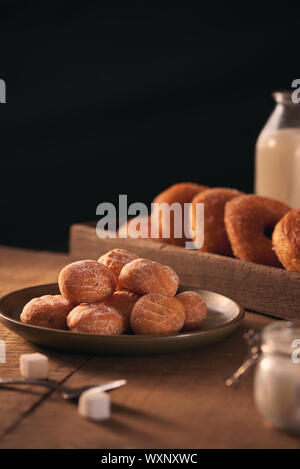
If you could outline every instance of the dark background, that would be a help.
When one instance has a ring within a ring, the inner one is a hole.
[[[240,9],[230,7],[228,2],[211,2],[197,8],[186,2],[169,7],[159,4],[142,2],[117,4],[108,2],[109,6],[99,1],[71,2],[54,1],[47,3],[36,1],[20,2],[9,0],[0,3],[0,77],[7,83],[7,104],[0,104],[1,170],[0,197],[1,222],[0,243],[42,249],[67,250],[68,230],[72,222],[96,219],[95,208],[102,200],[117,203],[119,192],[128,194],[129,202],[140,201],[149,203],[158,192],[175,182],[192,181],[213,186],[227,186],[249,191],[253,191],[254,147],[257,136],[273,107],[271,92],[276,89],[289,88],[293,78],[299,78],[299,11],[295,9],[268,7],[241,4]]]

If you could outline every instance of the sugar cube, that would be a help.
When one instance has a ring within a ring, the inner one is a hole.
[[[43,379],[47,378],[48,374],[48,357],[42,354],[38,353],[32,353],[30,354],[22,354],[20,357],[20,370],[21,374],[24,378],[33,379]]]
[[[79,399],[78,407],[78,411],[80,415],[89,419],[98,421],[110,418],[110,398],[108,394],[104,392],[99,388],[95,387],[82,393]]]

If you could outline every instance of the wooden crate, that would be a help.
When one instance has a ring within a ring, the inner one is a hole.
[[[182,284],[214,291],[232,298],[250,310],[277,317],[288,319],[300,319],[300,274],[289,272],[283,269],[265,266],[213,254],[205,253],[144,239],[99,239],[96,234],[95,223],[74,224],[70,231],[70,253],[74,259],[93,259],[116,247],[132,250],[140,256],[154,260],[173,267],[180,277]]]

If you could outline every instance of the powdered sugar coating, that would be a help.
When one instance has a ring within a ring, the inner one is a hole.
[[[67,321],[69,329],[74,332],[79,332],[92,334],[109,335],[120,335],[123,331],[123,319],[121,314],[113,307],[102,303],[86,303],[78,306],[73,309],[68,316]]]
[[[275,225],[290,209],[288,206],[278,201],[269,198],[251,194],[235,198],[228,202],[225,207],[225,215],[224,220],[227,233],[235,256],[243,260],[273,266],[282,266],[272,248],[272,243],[270,238],[266,236],[265,231],[272,233]]]
[[[118,280],[118,284],[120,288],[125,288],[140,294],[143,295],[150,293],[156,293],[174,296],[178,289],[179,279],[175,271],[171,267],[146,259],[136,259],[123,267]]]
[[[181,302],[184,308],[185,312],[185,319],[183,329],[187,331],[200,329],[207,315],[207,309],[206,305],[204,301],[198,293],[194,291],[185,291],[175,296],[176,299]]]
[[[150,294],[146,294],[137,301],[133,308],[130,320],[131,327],[136,334],[159,335],[166,335],[176,333],[180,331],[184,325],[185,315],[184,307],[176,298],[155,293]]]
[[[60,295],[46,295],[36,298],[34,298],[25,305],[20,317],[21,322],[38,326],[57,329],[67,329],[67,316],[74,306],[74,304]]]
[[[158,229],[160,241],[181,246],[184,246],[187,239],[184,234],[184,214],[182,209],[182,219],[180,220],[182,237],[179,238],[175,237],[175,223],[174,212],[164,214],[160,210],[162,206],[160,205],[155,205],[153,211],[153,216],[151,222]],[[178,183],[171,186],[156,196],[152,203],[161,204],[168,203],[170,206],[174,203],[179,203],[183,209],[185,203],[190,203],[197,194],[202,191],[207,189],[209,187],[190,182],[186,182],[182,183]],[[168,231],[168,228],[170,228],[170,237],[164,239],[163,234]]]
[[[235,189],[223,188],[213,188],[200,192],[192,201],[191,214],[191,225],[193,232],[199,231],[199,227],[197,227],[196,210],[196,204],[200,203],[204,203],[204,245],[198,250],[206,252],[210,252],[228,256],[232,256],[232,250],[226,231],[224,223],[224,216],[225,204],[232,199],[245,194]]]
[[[120,249],[117,248],[110,251],[105,254],[98,259],[98,262],[104,265],[110,269],[118,279],[120,273],[123,267],[130,262],[134,260],[139,258],[139,256],[132,252],[128,250]]]
[[[94,260],[85,260],[72,263],[63,268],[59,276],[59,286],[61,293],[65,298],[74,303],[91,302],[101,301],[111,295],[115,289],[116,285],[116,279],[112,271],[102,264]]]
[[[104,303],[113,307],[122,315],[124,324],[124,332],[128,329],[130,317],[132,312],[133,307],[140,297],[137,293],[132,292],[126,289],[120,289],[115,292],[108,298],[104,302]]]
[[[272,243],[278,258],[286,269],[295,272],[300,272],[300,210],[290,210],[276,225],[272,237]]]

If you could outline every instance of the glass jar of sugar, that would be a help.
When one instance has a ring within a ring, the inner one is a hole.
[[[256,368],[254,382],[254,393],[256,405],[258,409],[267,420],[277,427],[300,434],[300,321],[291,322],[281,321],[266,327],[263,331],[261,337],[261,355]]]

